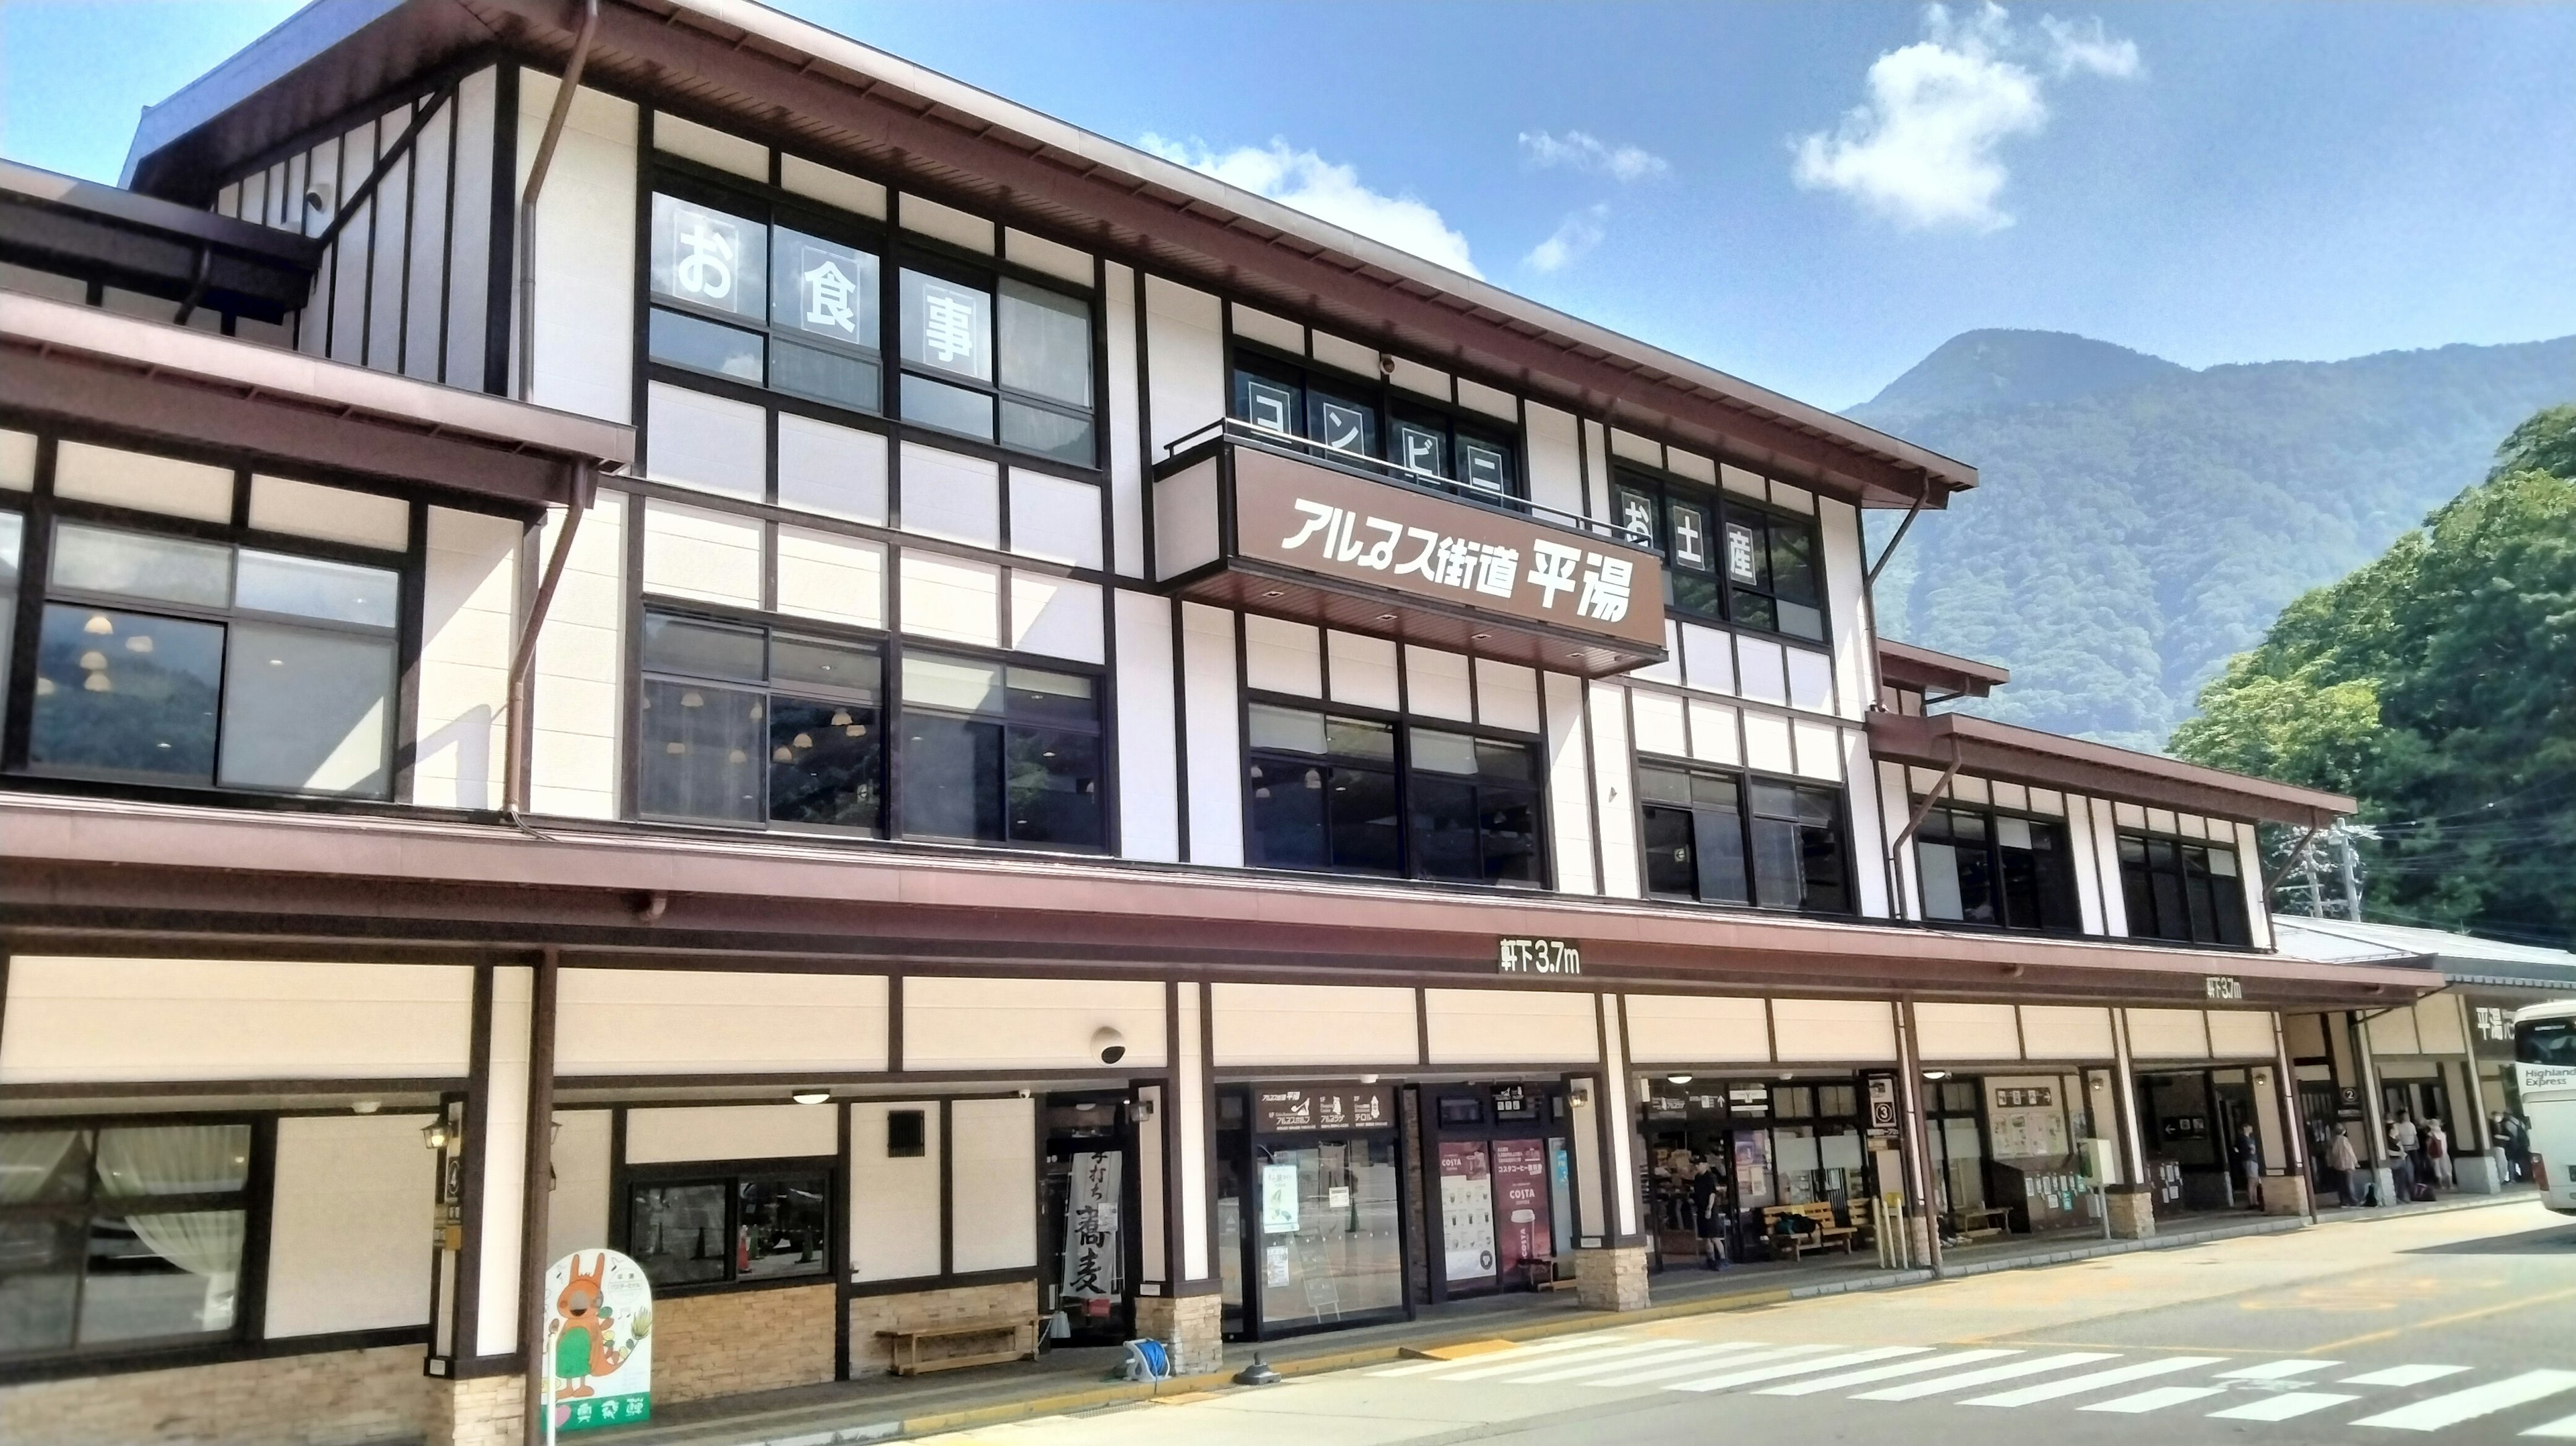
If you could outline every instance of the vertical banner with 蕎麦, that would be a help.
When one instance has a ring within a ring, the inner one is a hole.
[[[605,1250],[574,1253],[554,1263],[545,1278],[549,1304],[545,1335],[549,1434],[642,1422],[650,1418],[652,1292],[643,1268],[624,1254]]]
[[[1122,1156],[1115,1151],[1076,1152],[1065,1209],[1065,1234],[1061,1286],[1064,1297],[1087,1301],[1116,1299],[1124,1286],[1120,1275],[1122,1256],[1119,1214],[1122,1185]]]

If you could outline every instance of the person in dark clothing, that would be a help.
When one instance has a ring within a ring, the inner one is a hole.
[[[2262,1172],[2261,1146],[2255,1127],[2251,1122],[2241,1125],[2234,1152],[2235,1169],[2242,1186],[2248,1208],[2260,1210],[2260,1179]]]
[[[1723,1270],[1726,1264],[1723,1239],[1725,1210],[1722,1201],[1723,1181],[1710,1160],[1702,1159],[1698,1163],[1690,1188],[1690,1199],[1703,1266],[1712,1270]]]

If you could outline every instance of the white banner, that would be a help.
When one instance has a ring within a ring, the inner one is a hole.
[[[1122,1293],[1121,1267],[1122,1259],[1119,1214],[1122,1186],[1122,1156],[1115,1152],[1082,1152],[1075,1154],[1066,1207],[1062,1282],[1062,1295],[1076,1299],[1115,1298]]]

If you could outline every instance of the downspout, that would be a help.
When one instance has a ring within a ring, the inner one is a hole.
[[[1890,844],[1887,856],[1891,904],[1901,902],[1902,869],[1899,862],[1903,849],[1927,816],[1929,811],[1945,794],[1963,763],[1962,747],[1953,733],[1951,761],[1920,805],[1915,808],[1907,824]]]
[[[514,818],[525,811],[529,796],[528,759],[531,751],[528,677],[536,642],[595,487],[595,469],[585,463],[573,475],[566,518],[515,650],[507,684],[503,811]],[[539,200],[596,35],[599,16],[598,0],[585,0],[583,17],[521,200],[518,221],[519,304],[517,398],[524,402],[531,398],[535,355],[534,346],[536,228]]]

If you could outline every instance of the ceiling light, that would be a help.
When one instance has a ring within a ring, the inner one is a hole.
[[[1676,1074],[1667,1077],[1669,1083],[1677,1086],[1690,1084],[1694,1077],[1688,1074]]]
[[[1275,599],[1283,596],[1284,592],[1280,589],[1268,589],[1261,593],[1261,597],[1265,599]]]
[[[353,1102],[351,1107],[354,1113],[363,1116],[373,1115],[380,1109],[381,1101],[374,1099],[363,1099]]]
[[[1379,1076],[1375,1074],[1364,1074],[1359,1077],[1359,1082],[1364,1085],[1373,1085],[1378,1082]]]
[[[1398,615],[1392,612],[1382,613],[1377,615],[1375,620],[1382,623],[1394,621]]]
[[[1949,1072],[1945,1070],[1926,1070],[1921,1074],[1926,1081],[1938,1081],[1947,1079]]]
[[[796,1103],[802,1105],[817,1105],[827,1102],[831,1096],[826,1090],[805,1090],[793,1093],[790,1098]]]

